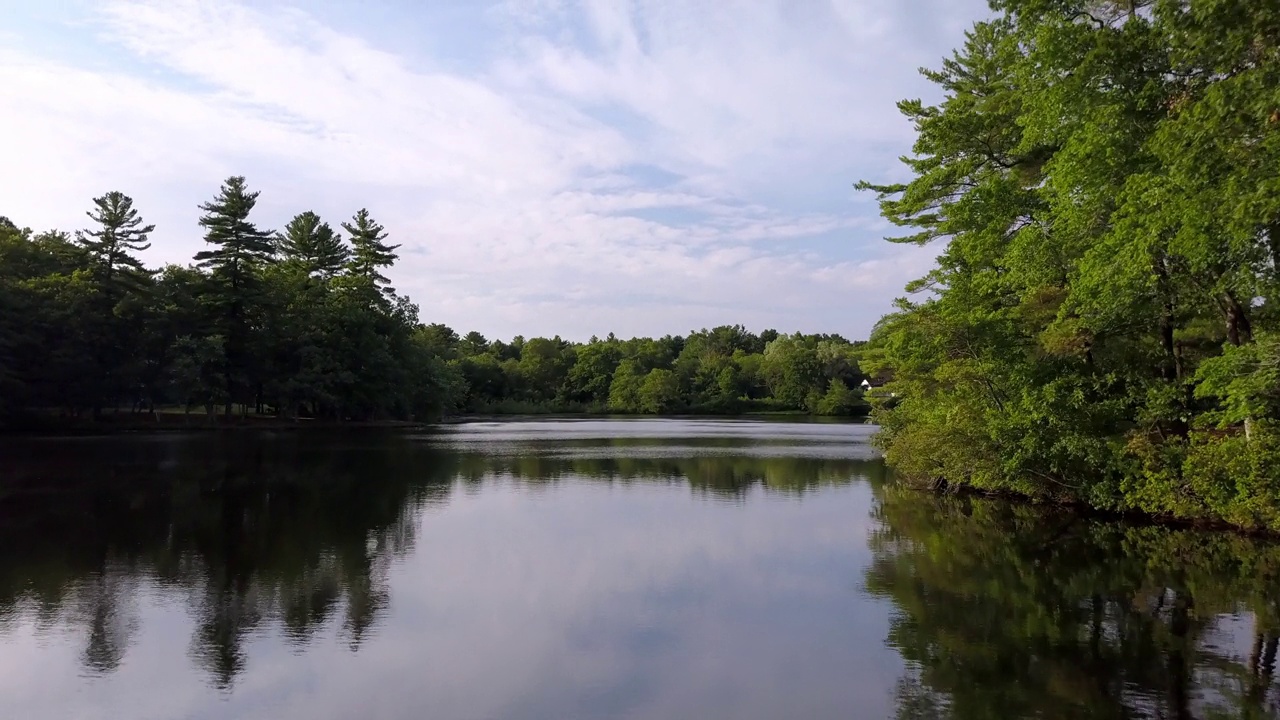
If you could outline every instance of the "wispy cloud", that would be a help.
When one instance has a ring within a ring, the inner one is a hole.
[[[405,244],[392,280],[422,305],[424,318],[497,335],[679,332],[723,321],[863,335],[906,281],[926,269],[933,252],[882,244],[873,204],[852,200],[852,181],[881,175],[910,144],[909,128],[895,115],[894,100],[927,91],[913,69],[941,57],[982,9],[980,0],[907,2],[633,2],[518,0],[491,5],[483,26],[451,27],[494,49],[484,62],[459,70],[445,58],[391,52],[312,13],[285,5],[185,0],[111,0],[68,25],[101,60],[31,49],[0,52],[0,79],[8,96],[0,111],[7,171],[0,181],[1,212],[33,226],[76,227],[89,197],[114,188],[129,192],[158,226],[153,260],[182,261],[200,245],[195,209],[228,174],[245,174],[262,195],[260,222],[277,226],[307,207],[336,220],[365,205]]]

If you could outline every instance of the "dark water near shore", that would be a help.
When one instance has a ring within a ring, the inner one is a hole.
[[[860,425],[673,420],[476,423],[413,436],[378,431],[0,440],[0,718],[462,718],[518,720],[576,718],[1280,718],[1280,689],[1273,685],[1280,625],[1280,544],[1240,536],[1076,518],[1061,511],[1000,502],[923,496],[893,487],[867,440],[872,428]]]

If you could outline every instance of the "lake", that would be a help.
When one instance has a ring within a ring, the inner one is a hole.
[[[1061,509],[914,493],[891,484],[866,425],[696,420],[472,422],[414,434],[367,430],[0,440],[0,718],[566,719],[1280,717],[1280,691],[1273,683],[1280,626],[1280,545],[1244,536],[1078,517]]]

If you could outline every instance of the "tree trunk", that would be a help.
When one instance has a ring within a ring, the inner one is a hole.
[[[1223,306],[1226,317],[1226,328],[1228,340],[1232,345],[1240,346],[1252,340],[1251,324],[1248,318],[1246,309],[1230,292],[1223,294]]]
[[[1173,383],[1181,378],[1181,364],[1176,347],[1174,335],[1175,330],[1173,316],[1173,306],[1171,302],[1166,301],[1160,320],[1160,337],[1165,356],[1165,361],[1162,366],[1162,378]]]
[[[1223,296],[1223,307],[1226,317],[1226,326],[1228,341],[1233,345],[1238,347],[1252,340],[1252,329],[1245,307],[1228,291]],[[1252,435],[1252,417],[1246,417],[1243,424],[1246,442],[1250,442]]]
[[[1159,327],[1159,334],[1165,357],[1161,370],[1163,379],[1170,381],[1177,380],[1180,376],[1180,365],[1174,338],[1175,328],[1175,307],[1169,278],[1170,274],[1167,257],[1161,256],[1155,260],[1154,269],[1157,280],[1157,287],[1162,299]]]
[[[1273,275],[1275,275],[1275,279],[1280,280],[1280,223],[1273,223],[1267,228],[1268,242],[1272,256],[1273,268]]]
[[[1170,282],[1170,269],[1167,257],[1161,256],[1156,260],[1154,270],[1157,277],[1157,285],[1162,299],[1159,326],[1159,335],[1165,358],[1160,369],[1162,379],[1171,384],[1181,383],[1184,372],[1181,355],[1175,339],[1176,317],[1174,297]],[[1188,423],[1183,419],[1190,404],[1183,399],[1178,410],[1178,416],[1170,420],[1172,432],[1177,436],[1185,439],[1189,433]],[[1183,392],[1184,399],[1187,393]]]

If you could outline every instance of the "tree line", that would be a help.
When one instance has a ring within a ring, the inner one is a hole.
[[[258,197],[240,176],[227,178],[215,198],[198,206],[206,245],[189,264],[148,268],[140,258],[154,232],[128,195],[112,191],[92,200],[85,230],[34,232],[0,216],[0,422],[13,427],[51,418],[166,417],[173,411],[215,416],[342,421],[425,420],[463,412],[732,413],[766,409],[850,416],[864,412],[856,344],[834,335],[754,334],[737,325],[676,336],[571,343],[558,337],[489,341],[474,331],[461,338],[445,325],[421,323],[418,307],[391,287],[386,275],[398,257],[385,229],[363,208],[335,228],[311,211],[299,213],[278,232],[261,227],[252,216]]]
[[[230,177],[213,200],[199,206],[206,248],[195,254],[192,265],[147,269],[139,258],[153,230],[127,195],[113,191],[93,200],[87,228],[73,234],[55,231],[36,234],[0,217],[0,416],[16,424],[39,412],[83,416],[172,405],[230,416],[247,413],[363,420],[433,415],[448,401],[447,370],[430,351],[414,305],[391,288],[384,273],[398,257],[383,227],[362,209],[336,230],[312,212],[299,213],[278,234],[259,227],[251,217],[259,194],[249,190],[243,177]]]
[[[918,131],[906,184],[860,186],[879,193],[883,216],[910,231],[896,242],[941,245],[937,268],[907,288],[920,294],[878,324],[863,363],[893,377],[894,403],[877,411],[888,459],[903,477],[936,485],[957,485],[1077,501],[1109,509],[1222,520],[1248,527],[1280,528],[1280,183],[1280,16],[1274,3],[1252,0],[994,0],[995,18],[974,25],[961,49],[926,76],[945,93],[936,106],[912,99],[898,105]]]
[[[474,330],[462,337],[445,325],[427,326],[431,348],[455,370],[466,388],[459,406],[470,413],[502,412],[690,413],[731,414],[758,411],[788,411],[824,415],[860,415],[870,408],[863,400],[863,376],[857,360],[860,345],[836,335],[782,335],[771,329],[756,335],[739,325],[703,329],[684,336],[644,337],[622,340],[612,335],[578,344],[557,338],[513,338],[511,342],[490,341]]]

